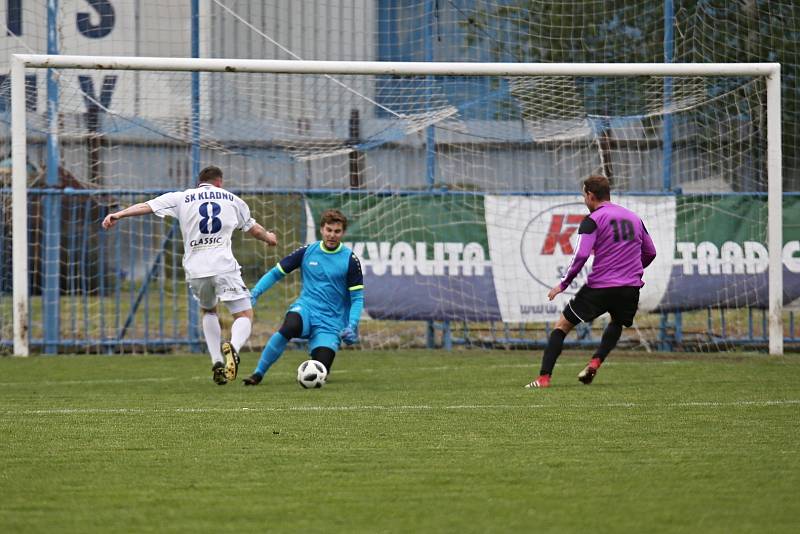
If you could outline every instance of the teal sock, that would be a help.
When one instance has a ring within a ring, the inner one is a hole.
[[[254,373],[263,376],[268,370],[280,357],[284,351],[287,345],[289,340],[285,338],[281,333],[277,332],[272,335],[262,352],[259,362]]]

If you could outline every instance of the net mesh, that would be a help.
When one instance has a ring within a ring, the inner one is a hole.
[[[766,295],[766,124],[764,80],[751,78],[375,76],[200,73],[197,127],[192,124],[192,73],[77,70],[52,71],[57,93],[58,184],[47,184],[47,71],[28,70],[29,231],[31,246],[31,338],[48,339],[47,311],[54,308],[45,288],[56,287],[60,346],[140,349],[172,346],[193,335],[180,261],[181,241],[172,221],[152,218],[128,219],[113,233],[102,233],[97,223],[107,211],[194,184],[196,167],[214,163],[225,170],[226,186],[247,200],[257,220],[280,235],[280,247],[269,250],[240,235],[234,247],[248,285],[295,247],[315,239],[320,211],[337,206],[352,220],[346,239],[361,258],[367,278],[367,304],[362,347],[424,346],[429,321],[447,321],[457,341],[498,346],[539,344],[566,300],[547,302],[545,296],[570,260],[583,208],[579,194],[581,181],[592,172],[611,177],[616,201],[638,211],[656,239],[660,257],[646,274],[641,313],[624,343],[639,347],[725,348],[764,340]],[[401,2],[253,2],[213,0],[205,4],[198,19],[201,57],[418,61],[661,62],[665,54],[664,2]],[[800,14],[792,2],[758,2],[721,7],[711,2],[675,3],[673,62],[780,61],[784,64],[784,177],[787,191],[798,191],[794,139],[796,45],[791,37]],[[69,54],[187,56],[191,53],[190,12],[183,2],[120,2],[112,16],[73,5],[60,5],[58,51]],[[252,342],[255,349],[276,326],[300,287],[296,275],[272,290],[260,305]],[[25,2],[22,31],[3,40],[7,52],[46,52],[47,10]],[[790,196],[785,202],[786,272],[794,274],[795,204]],[[10,192],[3,192],[5,274],[3,289],[10,292]],[[2,339],[11,340],[10,293],[2,294]],[[581,342],[596,341],[604,318],[579,333]],[[7,105],[0,145],[9,146]],[[790,279],[787,302],[797,299]],[[41,189],[64,189],[58,197]],[[58,228],[56,242],[45,238]]]

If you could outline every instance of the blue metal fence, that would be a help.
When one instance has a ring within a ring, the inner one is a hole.
[[[190,327],[195,320],[190,312],[192,304],[181,267],[182,244],[178,226],[173,220],[148,217],[130,219],[109,232],[101,230],[100,222],[109,211],[151,198],[164,191],[157,190],[139,191],[125,190],[109,191],[67,189],[30,189],[29,194],[29,234],[30,342],[34,350],[45,351],[49,346],[57,350],[106,352],[153,351],[202,346],[199,329]],[[733,310],[709,309],[705,311],[663,313],[651,330],[652,348],[660,350],[700,350],[731,346],[767,346],[767,311],[759,309]],[[454,320],[428,323],[426,338],[431,346],[482,345],[501,347],[539,347],[546,343],[550,325],[470,324]],[[11,235],[10,219],[7,212],[0,217],[0,333],[0,347],[12,346],[11,293]],[[57,253],[48,255],[42,251],[47,245],[44,202],[46,197],[57,197],[62,209]],[[54,313],[46,297],[45,272],[57,272],[59,318],[54,338],[48,338],[48,316]],[[568,345],[579,346],[596,343],[603,324],[578,328],[578,338],[572,338]],[[786,312],[786,344],[800,344],[794,312]],[[735,328],[731,328],[730,315],[736,313]],[[277,194],[273,190],[250,194]],[[58,263],[46,268],[46,262]]]
[[[32,190],[29,195],[29,276],[30,314],[29,321],[30,343],[34,349],[52,353],[59,350],[138,351],[160,350],[173,346],[197,345],[199,336],[190,337],[189,311],[193,305],[186,288],[180,263],[182,247],[177,224],[153,218],[132,219],[109,233],[101,229],[100,223],[108,212],[149,198],[142,193],[108,192],[68,190]],[[48,242],[44,199],[55,196],[62,207],[62,218],[59,222],[59,239],[55,253],[43,254]],[[11,346],[10,279],[4,275],[0,299],[6,303],[0,316],[3,346]],[[10,273],[10,220],[4,216],[1,221],[3,273]],[[48,294],[48,284],[56,285],[55,298]],[[46,272],[55,273],[56,281],[44,280]],[[57,319],[56,327],[48,326],[54,315]]]
[[[683,320],[684,312],[661,313],[653,344],[645,342],[633,335],[622,336],[620,347],[630,346],[662,352],[687,351],[714,351],[727,347],[762,349],[767,350],[769,341],[768,335],[767,310],[750,308],[746,309],[747,323],[746,332],[734,333],[730,331],[727,317],[731,310],[709,308],[701,312],[705,315],[705,325],[695,322],[687,328]],[[546,323],[541,327],[530,328],[526,325],[491,322],[486,326],[478,328],[464,321],[442,321],[429,324],[427,332],[427,343],[429,347],[449,350],[458,345],[476,347],[540,349],[546,347],[552,325]],[[568,337],[563,345],[568,348],[596,347],[606,325],[602,320],[595,324],[578,324],[575,330],[577,335]],[[800,332],[797,328],[796,314],[793,310],[785,313],[785,330],[784,345],[790,349],[800,344]]]

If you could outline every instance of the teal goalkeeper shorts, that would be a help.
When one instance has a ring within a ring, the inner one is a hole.
[[[315,321],[307,307],[299,303],[293,303],[287,311],[299,314],[302,320],[303,329],[300,338],[309,340],[308,347],[309,353],[318,347],[325,347],[329,348],[335,352],[339,351],[341,340],[338,331],[333,333],[327,325],[322,325]]]

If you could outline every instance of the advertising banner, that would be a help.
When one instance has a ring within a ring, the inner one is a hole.
[[[365,282],[365,307],[370,317],[380,319],[459,320],[482,321],[500,319],[488,250],[485,220],[480,196],[441,195],[382,196],[366,195],[313,195],[308,198],[307,217],[315,222],[306,226],[311,241],[318,238],[318,219],[324,208],[335,207],[347,214],[359,214],[349,223],[345,241],[361,260]]]
[[[567,290],[549,302],[546,294],[564,275],[576,248],[578,227],[588,212],[581,195],[514,196],[508,195],[446,195],[426,194],[382,196],[364,195],[312,195],[307,197],[306,214],[308,240],[318,240],[318,217],[325,208],[336,207],[353,216],[345,240],[362,262],[365,277],[366,310],[372,318],[392,319],[533,322],[553,321],[586,280],[592,265],[592,257]],[[715,196],[662,196],[614,195],[613,200],[641,216],[657,248],[657,258],[645,271],[640,303],[640,311],[671,311],[715,307],[767,307],[766,197],[739,195]],[[791,306],[800,304],[800,198],[791,197],[784,200],[784,304]]]
[[[767,196],[740,195],[712,197],[699,195],[678,197],[677,205],[675,254],[666,294],[657,309],[667,311],[684,310],[708,307],[768,307],[768,253],[766,245]],[[788,305],[800,298],[800,197],[785,197],[783,203],[783,270],[784,304]]]
[[[585,282],[592,265],[592,257],[569,287],[551,302],[547,298],[548,291],[558,283],[566,271],[575,250],[578,226],[588,212],[581,195],[523,197],[501,196],[485,196],[485,207],[487,231],[497,297],[503,320],[509,322],[528,322],[551,321],[557,318],[563,308]],[[642,218],[660,254],[647,270],[641,296],[640,310],[652,310],[659,304],[666,289],[672,265],[670,254],[662,252],[674,250],[675,197],[627,196],[615,196],[614,201],[632,210]]]

